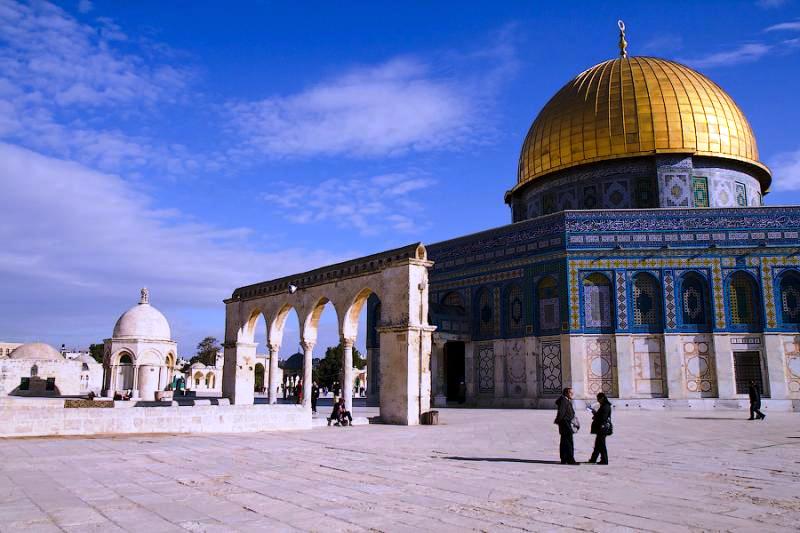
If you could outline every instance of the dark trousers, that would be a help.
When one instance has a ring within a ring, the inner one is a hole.
[[[315,412],[317,411],[317,404],[318,398],[312,396],[311,403],[312,407],[312,411]]]
[[[574,445],[572,429],[569,423],[559,423],[560,443],[560,460],[562,464],[571,463],[575,463],[574,454]]]
[[[597,433],[596,437],[593,451],[589,462],[595,462],[600,456],[600,462],[604,463],[608,463],[608,455],[606,445],[606,435]]]
[[[759,419],[760,418],[764,418],[765,415],[760,411],[760,401],[758,402],[750,402],[750,419],[754,419],[754,415],[757,415]]]
[[[343,425],[344,425],[346,419],[351,426],[352,424],[353,419],[350,412],[345,410],[340,413],[339,418],[339,423]]]

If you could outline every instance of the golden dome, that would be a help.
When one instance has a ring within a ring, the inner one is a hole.
[[[599,64],[583,72],[563,87],[544,107],[529,130],[523,145],[519,163],[517,188],[530,181],[553,172],[587,163],[635,156],[676,153],[727,158],[749,164],[766,192],[771,180],[769,169],[758,161],[756,142],[748,121],[730,96],[708,78],[685,66],[671,61],[649,57],[619,57]]]

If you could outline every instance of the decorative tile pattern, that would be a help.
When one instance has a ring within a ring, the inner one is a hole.
[[[597,188],[595,185],[583,186],[583,208],[588,209],[594,209],[598,207],[598,197]]]
[[[719,259],[714,259],[712,265],[712,274],[714,298],[714,310],[716,318],[716,324],[719,329],[725,328],[726,324],[726,320],[724,307],[723,284],[720,263]]]
[[[659,310],[662,299],[657,280],[652,275],[645,273],[640,273],[633,277],[633,317],[635,326],[652,326],[660,324],[661,319]]]
[[[436,283],[436,290],[439,291],[471,286],[477,286],[490,283],[522,278],[525,273],[521,268],[508,271],[500,272],[494,272],[489,274],[461,279],[457,281],[442,283]]]
[[[713,397],[717,395],[716,386],[715,363],[713,354],[711,351],[711,343],[709,337],[698,337],[693,341],[687,341],[683,343],[683,352],[686,390],[691,393],[699,393],[703,396]]]
[[[557,282],[553,276],[547,276],[540,281],[538,285],[537,293],[539,304],[539,326],[542,331],[546,331],[555,330],[560,328],[560,305]]]
[[[736,205],[740,207],[745,207],[748,205],[747,198],[747,192],[746,187],[743,183],[737,182],[735,184],[735,193]]]
[[[478,312],[479,332],[481,336],[486,337],[493,335],[494,329],[493,324],[495,316],[495,309],[492,304],[491,292],[485,288],[481,290],[478,300]]]
[[[634,373],[635,389],[638,394],[644,394],[653,397],[666,397],[665,365],[664,356],[660,336],[650,336],[648,337],[637,337],[633,338],[634,356]]]
[[[626,282],[625,272],[620,270],[616,272],[616,292],[618,328],[624,330],[628,328],[627,307]]]
[[[494,306],[493,321],[493,330],[495,337],[500,337],[501,333],[500,309],[501,301],[501,290],[499,287],[495,287],[493,293],[493,302]]]
[[[585,327],[590,328],[602,328],[611,326],[611,288],[607,278],[604,275],[595,273],[588,276],[584,281],[584,319]]]
[[[592,396],[602,391],[609,396],[613,397],[617,396],[616,372],[615,357],[615,348],[612,337],[594,337],[586,339],[586,355],[587,385],[588,391]]]
[[[757,300],[757,290],[754,282],[751,277],[742,272],[735,272],[731,279],[729,289],[729,306],[732,325],[751,325],[758,323],[757,310],[759,307]]]
[[[716,207],[731,207],[735,206],[735,194],[733,190],[733,182],[729,179],[718,179],[720,178],[711,180],[711,194],[712,204]]]
[[[642,177],[644,178],[638,178],[635,182],[634,203],[636,208],[648,208],[657,206],[653,189],[653,181],[649,178]]]
[[[506,357],[507,361],[509,382],[513,384],[524,383],[526,380],[526,363],[525,358],[524,343],[519,340],[514,340],[507,344],[507,350]]]
[[[542,389],[543,395],[557,395],[561,393],[562,387],[561,354],[561,345],[559,340],[552,341],[543,341],[541,345],[541,369]]]
[[[692,181],[693,203],[694,207],[709,207],[709,200],[708,181],[706,177],[694,176],[696,177],[692,177]]]
[[[800,334],[791,338],[784,338],[784,347],[786,366],[787,385],[791,394],[797,396],[800,391]]]
[[[480,393],[490,393],[494,392],[495,386],[494,376],[495,370],[495,360],[494,347],[493,343],[482,343],[478,345],[478,389]]]
[[[707,292],[704,281],[697,273],[691,272],[685,275],[682,284],[682,293],[681,297],[682,305],[681,309],[682,317],[682,323],[689,325],[697,325],[706,324],[706,296]]]
[[[664,290],[665,300],[666,324],[667,328],[674,329],[677,325],[676,321],[677,315],[676,308],[673,272],[668,270],[664,272]]]
[[[628,188],[628,182],[623,180],[616,180],[603,184],[603,195],[604,207],[609,208],[620,208],[630,206],[630,194]]]
[[[690,195],[689,176],[682,174],[665,174],[660,177],[660,187],[661,191],[662,205],[666,207],[690,207]]]
[[[574,188],[570,188],[558,192],[558,210],[561,211],[570,209],[574,209],[578,208],[577,201]]]
[[[800,323],[800,280],[796,277],[788,276],[783,279],[780,287],[781,299],[781,312],[784,325],[787,323],[795,324]]]
[[[761,277],[763,288],[763,295],[765,307],[765,312],[767,324],[768,327],[773,328],[777,326],[777,312],[774,299],[774,293],[773,284],[774,274],[765,258],[762,258],[761,263]]]
[[[508,294],[508,305],[507,312],[508,322],[507,326],[510,333],[521,333],[524,329],[524,315],[523,311],[524,307],[523,300],[523,292],[519,285],[513,285]]]

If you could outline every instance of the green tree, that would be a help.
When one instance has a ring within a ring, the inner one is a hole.
[[[208,336],[201,341],[197,346],[197,355],[190,360],[190,364],[198,361],[208,366],[214,366],[216,363],[216,357],[220,347],[216,338],[212,336]]]
[[[320,387],[326,387],[331,388],[334,382],[341,381],[341,376],[343,356],[343,347],[341,343],[338,346],[326,348],[325,357],[321,359],[314,372],[314,379]],[[366,365],[366,361],[355,347],[353,347],[353,366],[356,368],[362,368]]]
[[[104,344],[91,344],[89,348],[90,355],[99,363],[102,364],[103,360],[104,352]]]

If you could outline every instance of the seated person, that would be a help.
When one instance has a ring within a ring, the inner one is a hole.
[[[338,412],[338,416],[339,424],[343,426],[347,425],[352,426],[353,419],[350,412],[346,410],[344,398],[340,398],[337,405],[339,406]],[[336,409],[336,407],[333,408]]]
[[[334,397],[332,413],[331,413],[330,417],[327,418],[328,426],[330,426],[332,422],[335,422],[335,425],[340,425],[340,418],[339,414],[340,410],[339,399],[336,397]]]

